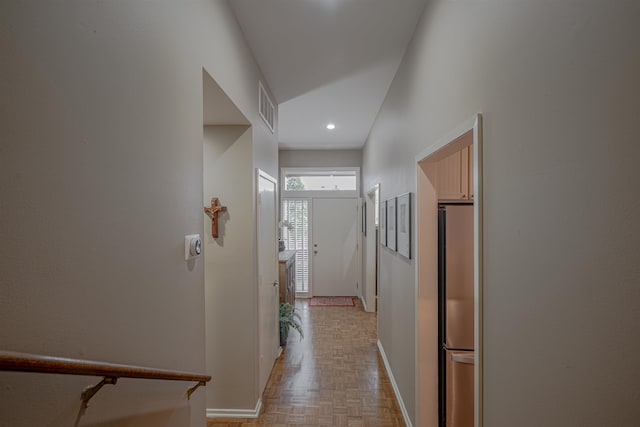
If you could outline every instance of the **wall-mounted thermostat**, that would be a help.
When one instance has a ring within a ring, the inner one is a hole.
[[[195,234],[193,235],[189,235],[185,236],[185,260],[189,260],[198,256],[202,253],[202,241],[199,234]]]

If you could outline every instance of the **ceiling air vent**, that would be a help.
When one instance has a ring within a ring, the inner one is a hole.
[[[259,113],[269,129],[274,133],[274,106],[266,91],[263,86],[259,80]]]

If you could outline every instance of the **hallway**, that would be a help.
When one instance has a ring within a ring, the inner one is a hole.
[[[305,337],[301,342],[296,331],[291,331],[287,345],[281,356],[276,362],[263,397],[263,410],[259,419],[221,419],[209,420],[207,426],[278,426],[301,425],[328,426],[404,426],[401,413],[377,349],[376,314],[364,312],[361,301],[356,299],[356,307],[309,307],[307,300],[297,300],[296,305],[302,320]]]

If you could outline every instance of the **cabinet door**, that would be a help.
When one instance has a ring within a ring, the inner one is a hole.
[[[468,200],[469,173],[469,149],[467,147],[439,161],[437,165],[437,176],[438,196],[439,200]]]
[[[288,273],[285,262],[280,261],[279,266],[279,302],[281,303],[287,301],[286,296],[286,290],[288,278]]]
[[[288,284],[288,291],[289,293],[287,301],[293,305],[295,305],[295,294],[296,290],[295,286],[295,257],[293,257],[289,268],[288,277],[289,275]]]

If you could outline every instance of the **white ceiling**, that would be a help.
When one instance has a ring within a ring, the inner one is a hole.
[[[234,12],[278,105],[278,127],[280,148],[308,149],[361,148],[365,141],[425,5],[426,0],[228,0]],[[335,123],[336,129],[330,132],[325,126],[330,122]]]

